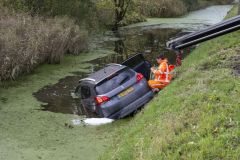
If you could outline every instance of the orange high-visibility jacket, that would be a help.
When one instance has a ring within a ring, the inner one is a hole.
[[[171,70],[168,64],[168,60],[167,59],[163,59],[165,60],[162,60],[158,68],[158,69],[153,72],[155,76],[155,81],[156,81],[164,83],[169,83],[171,81],[172,77],[171,73],[170,75]]]

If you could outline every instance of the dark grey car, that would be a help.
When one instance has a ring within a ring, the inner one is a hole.
[[[138,54],[124,62],[123,64],[110,64],[86,78],[81,80],[77,91],[80,94],[82,106],[96,113],[101,117],[116,119],[125,117],[144,105],[153,98],[153,94],[147,83],[150,73],[150,66],[148,62],[144,60],[143,54]]]

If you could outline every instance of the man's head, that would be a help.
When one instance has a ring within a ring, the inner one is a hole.
[[[160,64],[163,59],[164,61],[164,57],[165,58],[163,54],[159,54],[161,55],[157,56],[156,60],[158,61],[156,62]]]

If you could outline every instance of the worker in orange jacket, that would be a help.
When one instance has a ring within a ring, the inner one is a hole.
[[[151,71],[154,75],[154,80],[149,80],[148,83],[151,88],[160,91],[158,90],[162,89],[167,86],[170,82],[172,78],[172,75],[170,73],[174,68],[174,66],[172,65],[168,65],[168,61],[166,57],[165,59],[163,55],[159,55],[156,60],[159,65],[160,66],[156,69],[152,67],[151,70]]]

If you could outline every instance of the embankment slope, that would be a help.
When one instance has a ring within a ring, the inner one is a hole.
[[[117,134],[117,138],[113,144],[104,154],[100,159],[116,159],[121,160],[144,159],[148,160],[153,159],[157,160],[162,159],[240,159],[240,132],[239,128],[240,114],[239,105],[240,107],[240,79],[239,74],[240,59],[239,55],[240,51],[240,31],[215,39],[204,43],[203,43],[190,55],[185,60],[182,66],[177,69],[177,78],[165,89],[139,114],[125,127],[119,130]],[[229,16],[236,14],[236,6],[231,12]]]

